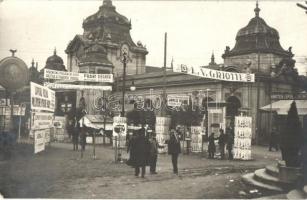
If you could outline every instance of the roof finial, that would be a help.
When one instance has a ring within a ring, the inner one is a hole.
[[[211,62],[214,63],[215,61],[214,51],[212,51]]]
[[[14,57],[16,52],[17,52],[17,49],[10,49],[11,54],[12,52],[12,57]]]
[[[112,6],[112,1],[110,0],[103,0],[103,5],[110,6]]]
[[[258,0],[256,0],[256,8],[254,10],[256,18],[257,17],[259,17],[260,8],[258,6]]]
[[[32,58],[31,66],[34,67],[34,58]]]
[[[54,55],[56,55],[57,54],[56,47],[54,49]]]

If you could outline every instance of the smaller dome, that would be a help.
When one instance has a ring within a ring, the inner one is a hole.
[[[63,64],[64,63],[62,58],[57,55],[56,53],[56,49],[55,48],[54,53],[52,56],[48,57],[47,61],[45,62],[48,63],[52,63]]]
[[[45,68],[48,69],[63,71],[68,71],[65,68],[64,64],[63,59],[56,54],[56,48],[54,51],[54,55],[53,55],[49,57],[48,58],[46,62]]]

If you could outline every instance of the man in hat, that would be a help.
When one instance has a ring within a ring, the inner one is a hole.
[[[150,133],[149,142],[149,157],[150,173],[153,174],[157,174],[156,170],[156,166],[158,154],[158,148],[164,147],[159,145],[156,139],[156,134],[150,130],[148,133]]]
[[[167,140],[168,148],[168,154],[172,156],[173,172],[178,175],[178,157],[181,152],[180,142],[176,131],[172,129],[170,134],[170,138],[168,142]]]

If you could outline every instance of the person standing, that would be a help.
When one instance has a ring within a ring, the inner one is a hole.
[[[220,131],[220,135],[218,139],[218,142],[221,155],[221,159],[224,159],[225,157],[225,146],[226,138],[224,132],[224,130],[222,129],[218,130]]]
[[[170,154],[172,158],[173,172],[178,175],[178,157],[181,152],[180,142],[177,134],[175,130],[171,130],[170,137],[169,141],[167,142],[168,146],[168,154]]]
[[[272,147],[273,148],[277,151],[279,150],[278,145],[278,136],[277,132],[273,129],[271,132],[270,136],[269,151],[272,151]]]
[[[135,155],[134,161],[135,167],[135,176],[139,176],[140,170],[141,167],[141,177],[144,178],[145,176],[145,169],[147,164],[149,151],[149,146],[148,141],[145,136],[145,129],[141,129],[138,131],[138,135],[132,145],[134,145],[132,148]]]
[[[156,170],[156,166],[158,155],[158,148],[162,147],[160,146],[159,145],[156,139],[156,134],[154,133],[153,132],[149,140],[149,156],[150,172],[152,174],[157,174]]]
[[[234,137],[233,133],[229,127],[226,132],[227,139],[225,140],[227,141],[226,148],[228,151],[228,158],[229,160],[233,160],[233,156],[232,152],[234,141]]]
[[[215,142],[214,133],[212,132],[208,139],[208,144],[209,142],[208,147],[209,159],[213,159],[214,157],[214,156],[216,149]]]
[[[78,151],[79,135],[79,131],[77,129],[77,124],[75,119],[72,119],[71,122],[73,128],[72,129],[72,133],[73,149],[74,151]]]

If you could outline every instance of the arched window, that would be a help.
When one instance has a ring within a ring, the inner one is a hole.
[[[233,117],[237,115],[238,115],[239,111],[240,106],[241,108],[241,103],[239,99],[238,98],[234,96],[230,96],[227,100],[226,102],[227,102],[226,112],[226,116],[230,116]]]

